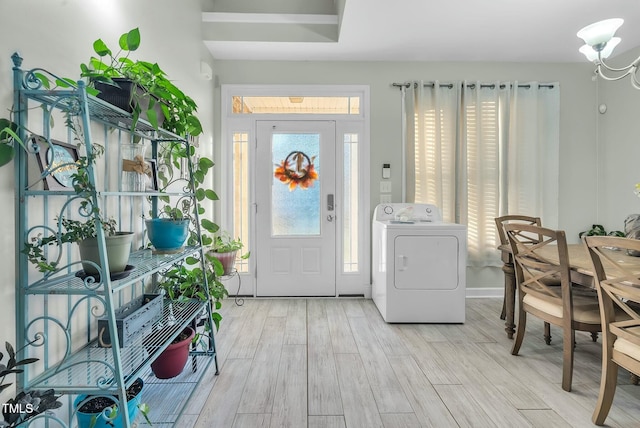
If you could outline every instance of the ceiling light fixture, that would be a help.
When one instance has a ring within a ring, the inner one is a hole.
[[[588,59],[596,64],[596,73],[606,80],[619,80],[630,75],[632,85],[637,89],[640,89],[640,82],[638,79],[638,66],[640,63],[640,56],[626,67],[618,68],[610,67],[603,61],[610,56],[616,46],[620,43],[621,39],[614,36],[619,27],[624,23],[623,19],[615,18],[597,22],[587,26],[578,31],[577,36],[584,40],[585,44],[579,49]]]

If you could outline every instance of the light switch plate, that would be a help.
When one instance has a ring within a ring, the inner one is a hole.
[[[381,194],[380,197],[380,203],[391,203],[392,201],[392,199],[391,194]]]
[[[391,193],[392,189],[392,183],[389,181],[380,181],[380,192],[383,193]]]

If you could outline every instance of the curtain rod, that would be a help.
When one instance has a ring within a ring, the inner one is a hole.
[[[409,88],[412,84],[407,82],[405,83],[392,83],[392,86],[400,88]],[[438,85],[441,87],[446,87],[452,89],[454,85],[453,83],[443,83]],[[481,84],[480,87],[483,88],[494,88],[497,86],[494,84]],[[554,88],[554,84],[540,84],[539,87],[542,88]],[[434,82],[423,83],[423,87],[434,87]],[[531,85],[527,84],[518,85],[519,88],[531,88]],[[466,86],[473,89],[476,85],[475,83],[471,83]],[[505,84],[500,84],[500,90],[505,88],[508,86]],[[414,87],[417,87],[418,83],[414,83]],[[510,83],[508,87],[512,86]]]

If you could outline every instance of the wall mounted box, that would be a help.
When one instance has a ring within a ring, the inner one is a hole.
[[[159,321],[162,315],[163,305],[163,299],[161,295],[155,294],[144,294],[115,310],[117,331],[120,347],[126,347],[138,336],[152,326],[155,322]],[[107,318],[98,319],[98,342],[101,347],[111,347],[111,340]]]

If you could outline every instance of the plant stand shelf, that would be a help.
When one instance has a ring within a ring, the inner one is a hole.
[[[146,277],[183,260],[187,257],[199,251],[199,247],[190,246],[177,253],[167,254],[153,254],[149,249],[130,253],[129,262],[134,268],[129,276],[111,282],[112,293],[128,287]],[[39,279],[31,284],[27,290],[27,294],[54,294],[77,295],[105,295],[104,287],[105,281],[99,282],[86,281],[77,276],[77,270],[67,273],[67,267],[63,267],[59,272],[51,276]],[[72,266],[77,269],[77,265]]]
[[[213,363],[218,374],[213,313],[206,276],[202,283],[206,292],[198,298],[170,302],[165,296],[160,304],[146,309],[150,315],[125,309],[138,305],[144,294],[158,293],[159,277],[186,264],[206,268],[199,212],[194,210],[189,246],[172,254],[156,254],[147,249],[131,252],[124,271],[92,277],[83,275],[83,260],[79,260],[74,237],[64,236],[65,219],[86,225],[88,221],[103,225],[113,219],[123,231],[134,236],[133,248],[146,248],[147,235],[143,219],[150,212],[157,213],[157,199],[171,197],[196,204],[196,182],[192,157],[188,157],[179,177],[185,182],[170,193],[155,191],[122,191],[123,147],[134,141],[151,147],[151,163],[161,160],[161,149],[169,147],[191,153],[191,140],[153,126],[144,119],[135,120],[132,114],[88,94],[85,83],[81,81],[64,88],[49,86],[48,78],[58,82],[60,77],[41,68],[22,70],[22,58],[15,52],[13,59],[14,106],[12,112],[18,135],[26,144],[26,150],[17,150],[15,155],[16,279],[16,337],[17,359],[36,358],[39,363],[17,374],[18,388],[30,391],[55,390],[56,394],[114,395],[119,397],[118,408],[127,408],[126,390],[139,377],[144,379],[143,398],[152,405],[151,414],[157,427],[174,423],[208,367]],[[189,365],[178,378],[160,381],[151,374],[150,365],[188,325],[197,325],[203,318],[206,325],[199,330],[202,350],[192,350]],[[75,426],[73,406],[64,406],[54,414],[38,414],[43,426]],[[94,265],[107,266],[106,237],[98,225],[93,227],[99,255]],[[118,333],[121,319],[126,319],[130,328],[120,344]],[[98,342],[99,329],[106,330],[113,346]],[[125,428],[141,424],[130,420],[127,411],[121,415]],[[68,147],[68,156],[58,154],[61,147]]]
[[[45,390],[53,388],[58,392],[92,394],[111,392],[116,393],[117,385],[114,378],[116,370],[112,349],[99,346],[101,345],[95,340],[63,360],[60,364],[48,369],[32,381],[28,388],[34,390]],[[127,387],[148,368],[151,362],[182,330],[186,326],[205,308],[206,303],[196,300],[192,300],[182,303],[169,303],[165,301],[162,320],[153,327],[153,341],[146,340],[152,331],[135,339],[130,346],[120,349],[121,367],[126,368],[128,375]],[[171,318],[175,318],[170,324]]]

